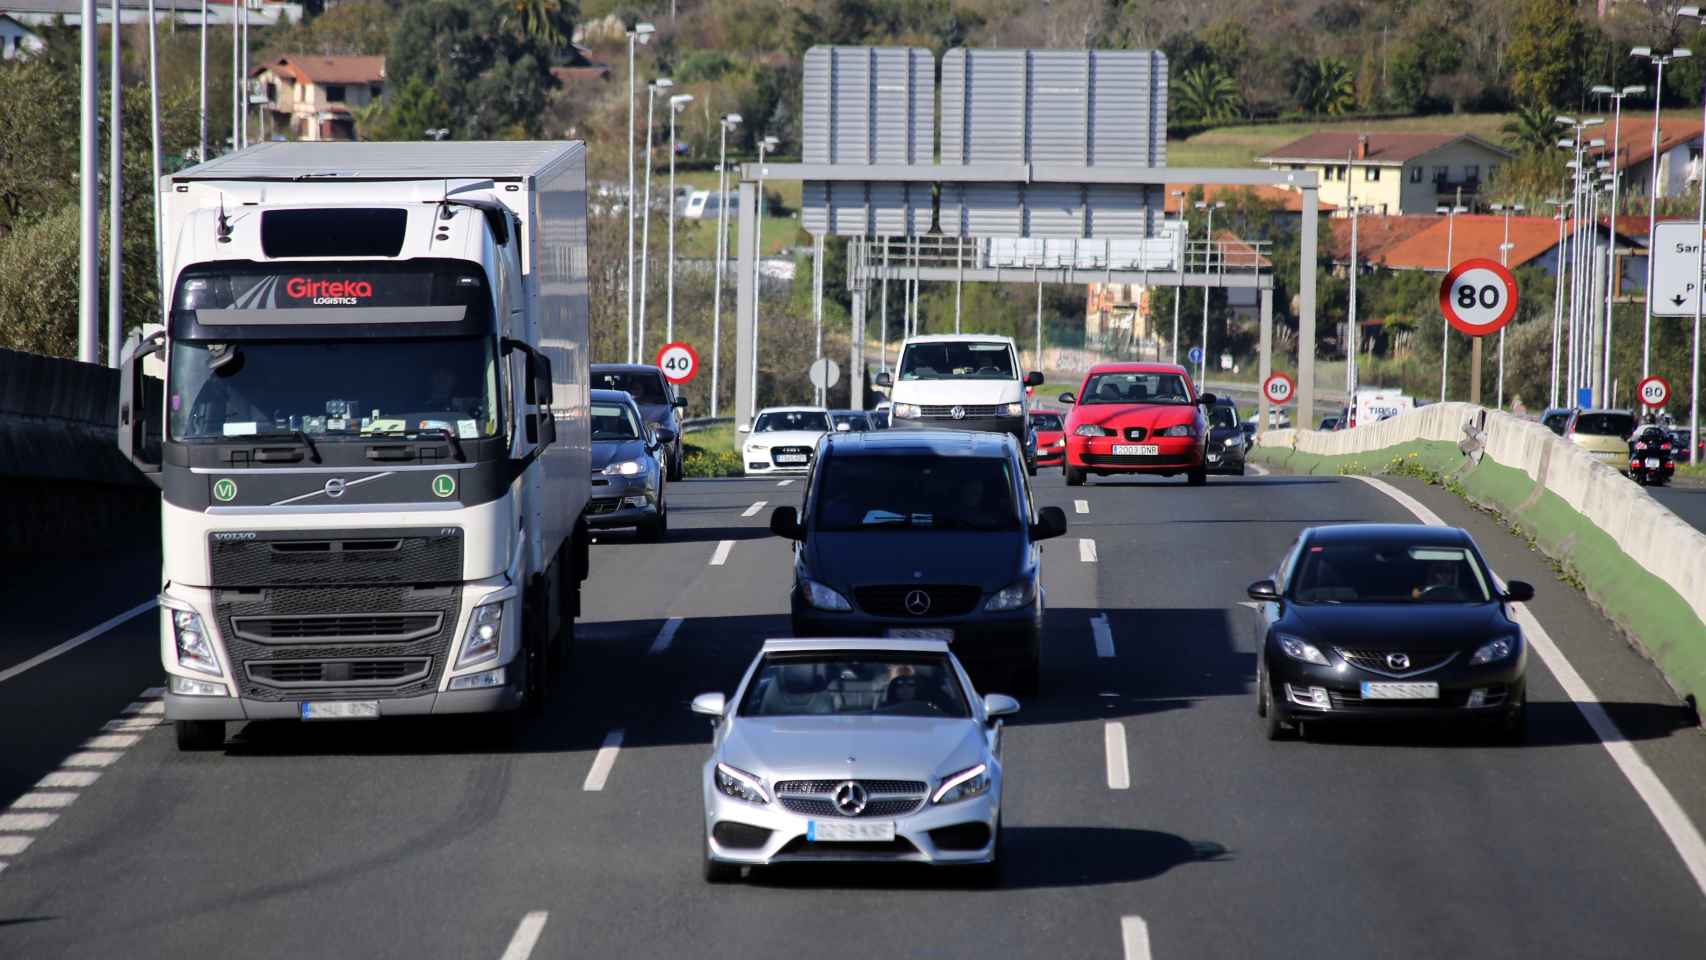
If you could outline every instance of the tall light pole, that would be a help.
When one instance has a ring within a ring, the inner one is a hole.
[[[1360,204],[1352,204],[1349,209],[1352,223],[1350,258],[1348,301],[1346,387],[1347,397],[1353,398],[1359,381],[1358,361],[1359,339],[1360,330],[1358,316],[1357,286],[1360,269],[1359,244],[1359,226],[1360,214],[1365,207]]]
[[[1570,234],[1574,277],[1570,290],[1567,314],[1567,349],[1568,361],[1565,380],[1571,406],[1576,403],[1579,338],[1577,330],[1586,292],[1590,287],[1584,283],[1590,261],[1583,249],[1585,219],[1582,215],[1588,203],[1587,189],[1588,181],[1583,163],[1583,147],[1603,144],[1603,140],[1583,142],[1583,131],[1603,124],[1603,118],[1578,119],[1559,115],[1554,122],[1572,128],[1573,137],[1558,141],[1558,147],[1573,150],[1573,160],[1567,165],[1573,172],[1572,201],[1574,212]]]
[[[1617,290],[1615,279],[1616,218],[1619,212],[1619,193],[1621,174],[1620,130],[1622,101],[1626,96],[1646,93],[1646,87],[1642,85],[1627,86],[1619,90],[1604,85],[1592,87],[1592,92],[1608,97],[1614,101],[1614,132],[1612,146],[1611,226],[1607,255],[1607,275],[1604,332],[1603,369],[1601,380],[1605,392],[1609,395],[1611,379],[1611,364],[1614,311],[1614,295]]]
[[[231,51],[232,61],[231,68],[233,88],[231,94],[231,143],[233,151],[240,149],[243,145],[241,141],[241,116],[240,109],[241,85],[240,77],[241,65],[240,44],[241,38],[238,12],[234,4],[232,10],[231,35]]]
[[[1686,48],[1676,48],[1669,55],[1657,54],[1649,47],[1636,47],[1631,50],[1631,57],[1647,59],[1656,69],[1650,164],[1651,170],[1649,201],[1649,235],[1646,286],[1644,297],[1644,321],[1642,367],[1642,379],[1649,375],[1652,314],[1652,291],[1654,279],[1654,258],[1651,254],[1656,232],[1656,206],[1659,188],[1659,155],[1661,104],[1663,87],[1662,80],[1664,66],[1672,61],[1691,57],[1691,51]]]
[[[1206,369],[1208,357],[1209,288],[1206,284],[1203,288],[1204,297],[1202,327],[1200,344],[1201,354],[1197,383],[1199,391],[1206,388]],[[1214,237],[1212,230],[1214,211],[1225,207],[1223,200],[1212,203],[1198,201],[1193,205],[1198,209],[1207,211],[1205,259],[1205,275],[1209,269],[1209,261],[1213,254]]]
[[[1453,266],[1454,218],[1457,214],[1466,212],[1466,208],[1460,205],[1455,205],[1450,207],[1442,206],[1436,207],[1436,213],[1446,215],[1448,222],[1448,238],[1444,268],[1445,272],[1449,273]],[[1446,398],[1448,377],[1449,335],[1451,329],[1450,324],[1442,321],[1444,328],[1442,335],[1441,381],[1440,402],[1444,402]]]
[[[717,417],[720,350],[720,305],[723,288],[723,272],[726,255],[726,242],[727,238],[726,215],[728,201],[726,183],[727,134],[742,122],[741,114],[731,113],[722,116],[720,122],[717,242],[715,248],[715,279],[713,313],[713,339],[711,365],[712,379],[711,402],[711,417]]]
[[[199,140],[198,161],[204,163],[208,160],[208,136],[207,37],[207,0],[201,0],[201,20],[199,34],[199,73],[200,77],[199,98]]]
[[[157,21],[155,0],[148,0],[148,53],[150,108],[151,192],[153,219],[152,244],[154,248],[154,274],[160,294],[161,324],[167,323],[169,310],[169,296],[164,275],[163,244],[163,219],[161,215],[162,148],[161,127],[160,88],[158,69]]]
[[[1511,214],[1524,212],[1526,208],[1521,204],[1492,204],[1491,209],[1504,215],[1503,238],[1500,247],[1500,261],[1502,266],[1508,266],[1509,251],[1515,246],[1509,240]],[[1505,331],[1502,327],[1499,332],[1498,360],[1496,386],[1497,409],[1503,410],[1504,393]]]
[[[758,143],[757,209],[755,218],[753,271],[752,316],[751,392],[754,413],[759,407],[758,395],[759,327],[759,304],[761,288],[762,229],[765,209],[764,180],[764,162],[766,153],[776,147],[779,142],[775,136],[764,136]]]
[[[1172,191],[1171,196],[1179,199],[1180,236],[1181,240],[1178,268],[1182,280],[1185,267],[1185,254],[1188,238],[1188,226],[1185,214],[1185,191]],[[1182,282],[1175,290],[1174,301],[1172,342],[1171,347],[1171,362],[1177,365],[1178,355],[1180,316],[1180,305],[1185,288]]]
[[[634,199],[636,190],[634,166],[635,162],[634,136],[635,129],[636,63],[636,45],[647,45],[655,29],[651,23],[638,23],[626,34],[628,39],[628,79],[629,83],[627,157],[628,189],[624,201],[627,225],[627,240],[626,283],[627,309],[626,362],[635,363],[635,247],[634,224],[636,212]]]
[[[82,0],[80,38],[80,125],[81,131],[79,177],[80,204],[79,267],[79,321],[78,360],[89,363],[99,362],[99,271],[98,148],[99,144],[97,96],[98,80],[98,32],[96,0]]]
[[[635,362],[644,362],[649,254],[649,229],[651,218],[651,185],[654,165],[652,156],[653,130],[656,95],[673,87],[673,80],[661,77],[648,84],[648,104],[646,133],[644,197],[641,207],[642,224],[637,331],[635,346]]]
[[[108,313],[106,337],[107,366],[118,367],[123,324],[123,173],[122,167],[123,125],[121,61],[122,32],[120,0],[111,0],[112,27],[110,33],[110,99],[108,125],[109,158],[108,199]]]
[[[237,0],[239,11],[238,15],[240,24],[241,46],[241,81],[239,87],[239,95],[241,103],[241,112],[242,146],[247,147],[250,142],[248,131],[248,124],[250,108],[248,91],[249,47],[249,0]]]
[[[670,156],[669,173],[667,266],[666,287],[666,343],[673,342],[673,307],[675,279],[675,270],[676,170],[676,118],[695,98],[690,94],[681,94],[670,97]]]
[[[1568,272],[1568,263],[1564,256],[1565,224],[1572,202],[1562,199],[1547,199],[1546,203],[1555,207],[1554,219],[1558,221],[1558,240],[1554,249],[1555,275],[1555,295],[1550,364],[1550,392],[1549,407],[1559,407],[1558,352],[1563,309],[1563,292]]]
[[[1698,463],[1700,443],[1699,438],[1700,356],[1701,351],[1702,295],[1696,295],[1695,304],[1691,359],[1689,459],[1690,464]],[[1697,249],[1706,245],[1699,242],[1701,237],[1706,237],[1706,154],[1703,154],[1697,177],[1700,182],[1696,233]],[[1706,250],[1698,254],[1697,281],[1706,275]],[[1699,7],[1680,8],[1678,14],[1703,20]],[[1703,118],[1706,118],[1706,103],[1703,103]]]

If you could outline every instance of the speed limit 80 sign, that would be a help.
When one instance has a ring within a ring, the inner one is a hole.
[[[1440,288],[1440,302],[1443,315],[1452,326],[1466,335],[1480,337],[1499,331],[1514,317],[1518,303],[1517,285],[1513,274],[1503,265],[1489,259],[1471,259],[1456,265],[1445,275]]]
[[[684,342],[671,342],[663,346],[658,352],[656,362],[667,381],[676,384],[682,384],[694,379],[699,365],[699,358],[692,346]]]
[[[1670,386],[1664,378],[1657,376],[1651,376],[1638,383],[1637,392],[1644,407],[1661,408],[1665,406],[1669,398],[1670,392]]]
[[[1275,372],[1263,382],[1263,395],[1273,404],[1282,405],[1287,403],[1293,398],[1295,391],[1295,385],[1292,379],[1287,374],[1280,372]]]

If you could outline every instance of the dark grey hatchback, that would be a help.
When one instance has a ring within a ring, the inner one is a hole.
[[[973,676],[997,676],[1017,692],[1034,692],[1039,684],[1044,593],[1040,580],[1040,541],[1064,534],[1067,520],[1060,508],[1034,506],[1018,442],[1010,435],[943,430],[833,434],[822,440],[801,508],[778,507],[771,516],[771,530],[797,542],[791,604],[794,633],[799,636],[883,636],[945,639]]]

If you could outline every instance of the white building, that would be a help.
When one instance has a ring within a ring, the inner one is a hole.
[[[11,59],[25,57],[42,49],[44,45],[42,38],[25,25],[6,13],[0,13],[0,59]]]

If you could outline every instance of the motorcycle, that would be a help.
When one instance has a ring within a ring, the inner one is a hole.
[[[1654,426],[1643,429],[1631,442],[1629,476],[1640,485],[1662,486],[1674,476],[1676,448],[1671,438],[1660,428]]]

